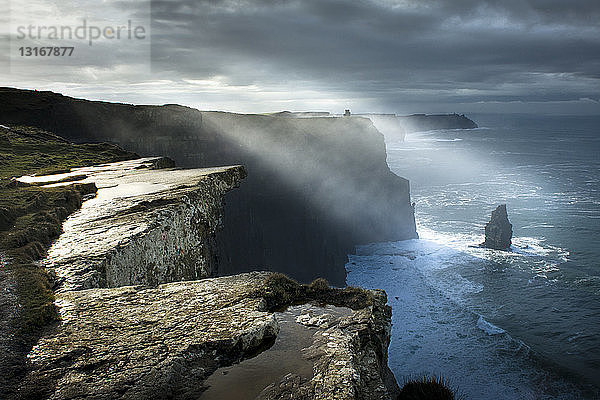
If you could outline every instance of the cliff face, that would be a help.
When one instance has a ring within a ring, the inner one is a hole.
[[[367,118],[299,118],[277,115],[244,115],[201,111],[179,106],[137,106],[77,100],[52,93],[2,89],[0,93],[0,122],[7,124],[29,124],[48,129],[76,141],[113,141],[142,155],[163,154],[175,159],[178,165],[189,167],[242,164],[248,169],[249,176],[244,186],[229,197],[225,216],[220,266],[222,273],[234,273],[259,267],[286,273],[302,281],[309,281],[321,275],[337,285],[344,285],[346,256],[358,243],[415,238],[416,234],[408,181],[393,174],[387,167],[384,138]]]
[[[197,398],[215,391],[228,392],[239,382],[225,383],[220,368],[231,368],[231,376],[247,370],[244,359],[270,368],[270,372],[252,368],[253,388],[241,387],[246,398],[367,399],[389,399],[399,389],[387,365],[391,310],[383,292],[351,288],[331,289],[323,279],[303,286],[280,274],[258,272],[211,279],[193,280],[214,274],[219,253],[214,238],[222,223],[222,197],[246,175],[241,166],[186,170],[174,169],[169,159],[145,158],[80,168],[54,175],[23,176],[9,184],[39,193],[65,192],[69,186],[88,188],[62,226],[62,232],[38,264],[23,267],[41,275],[50,272],[53,292],[45,306],[58,310],[60,319],[39,327],[29,346],[14,339],[25,297],[13,293],[19,285],[11,280],[10,260],[0,253],[2,321],[0,325],[0,365],[3,399],[178,399]],[[289,361],[285,368],[276,358]],[[37,280],[32,274],[24,279]],[[49,143],[35,142],[42,147]]]
[[[139,284],[150,285],[181,280],[189,280],[215,276],[218,267],[216,235],[222,224],[223,196],[245,177],[245,170],[241,166],[192,170],[152,169],[161,159],[146,158],[115,163],[107,165],[74,169],[66,174],[35,177],[21,177],[21,181],[41,183],[70,177],[85,178],[78,183],[97,185],[96,197],[84,202],[81,208],[63,224],[63,232],[50,248],[41,265],[55,277],[55,285],[59,291],[78,290],[99,287],[114,287]]]

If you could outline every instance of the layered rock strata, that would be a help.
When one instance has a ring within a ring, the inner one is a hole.
[[[63,232],[50,248],[41,265],[55,277],[57,291],[77,290],[98,287],[114,287],[139,284],[150,285],[167,282],[198,279],[213,276],[217,273],[216,234],[222,224],[223,195],[240,183],[246,174],[242,166],[185,170],[170,168],[155,169],[169,163],[161,158],[147,158],[76,169],[64,174],[35,177],[20,177],[19,181],[40,184],[51,181],[70,181],[73,176],[83,184],[95,184],[98,189],[95,197],[84,202],[81,208],[67,219],[63,225]]]
[[[221,270],[229,275],[259,267],[285,273],[301,281],[309,282],[318,277],[326,277],[333,285],[345,285],[345,263],[357,244],[379,241],[410,239],[417,237],[408,181],[392,173],[387,164],[384,137],[368,118],[307,117],[303,118],[278,115],[250,115],[216,112],[205,112],[177,105],[147,106],[89,101],[67,97],[54,93],[2,88],[0,92],[0,123],[32,125],[50,130],[76,142],[110,141],[145,156],[159,154],[171,157],[181,166],[189,168],[241,164],[247,168],[249,176],[242,188],[229,196],[221,245]]]

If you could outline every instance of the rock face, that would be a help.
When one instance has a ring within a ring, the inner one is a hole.
[[[313,377],[304,377],[290,371],[280,379],[266,387],[257,398],[266,400],[301,399],[309,400],[316,399],[322,400],[335,399],[391,399],[399,391],[395,379],[387,366],[387,347],[389,343],[391,325],[390,323],[391,313],[388,307],[384,306],[387,300],[383,291],[373,293],[376,299],[373,306],[363,308],[341,317],[333,317],[329,314],[317,315],[302,314],[297,318],[297,322],[311,326],[315,326],[311,344],[303,350],[303,356],[313,361]]]
[[[416,238],[416,231],[408,181],[392,173],[387,166],[384,137],[367,118],[301,117],[278,115],[248,115],[214,112],[204,112],[181,106],[140,106],[79,100],[48,92],[28,91],[4,88],[0,90],[0,123],[33,125],[47,129],[77,142],[94,141],[110,141],[143,155],[161,154],[172,158],[183,167],[194,168],[221,165],[243,164],[250,174],[242,188],[228,197],[221,248],[221,270],[230,274],[259,267],[286,273],[306,283],[321,275],[335,285],[345,285],[345,257],[359,243]]]
[[[95,184],[98,191],[65,221],[62,233],[40,263],[55,276],[55,301],[61,321],[46,328],[27,355],[26,366],[18,366],[20,378],[7,393],[7,399],[182,399],[201,398],[208,389],[231,389],[213,378],[221,376],[217,370],[263,354],[288,335],[300,331],[308,338],[306,345],[288,340],[301,362],[283,367],[274,364],[276,374],[263,377],[253,369],[253,374],[265,384],[255,394],[264,399],[390,399],[399,389],[387,365],[387,348],[390,340],[391,312],[383,292],[351,288],[332,289],[322,279],[310,285],[301,285],[280,274],[259,272],[210,279],[192,280],[214,274],[219,254],[213,240],[220,225],[223,196],[245,176],[244,168],[238,166],[196,170],[154,169],[171,162],[148,158],[75,169],[59,175],[19,178],[19,182],[45,186],[76,182],[83,185]],[[302,310],[297,319],[288,321],[280,335],[281,310],[292,305]],[[332,304],[343,311],[335,314],[322,304]]]
[[[66,292],[56,295],[63,321],[42,337],[29,355],[30,371],[18,390],[18,398],[80,399],[181,399],[198,398],[207,387],[205,381],[217,368],[233,364],[271,346],[280,329],[275,313],[269,310],[267,299],[261,294],[274,292],[270,273],[253,272],[248,274],[195,281],[164,284],[155,288],[127,287]],[[259,397],[266,399],[389,399],[397,388],[386,365],[390,326],[390,311],[383,292],[372,292],[368,302],[342,316],[312,315],[312,322],[320,327],[311,327],[311,344],[306,350],[299,349],[313,366],[309,377],[301,378],[292,370],[281,370],[281,378],[266,387]],[[311,325],[311,318],[299,319],[300,323]]]
[[[223,197],[225,193],[238,186],[246,174],[242,166],[188,170],[179,170],[171,168],[156,169],[156,165],[173,165],[159,158],[146,158],[90,167],[73,169],[70,173],[36,177],[21,177],[19,181],[40,183],[58,180],[67,180],[71,177],[84,178],[80,184],[95,184],[98,189],[95,197],[83,203],[81,209],[69,217],[63,225],[63,232],[50,248],[42,264],[56,279],[57,291],[63,291],[142,284],[151,285],[167,282],[198,279],[217,275],[217,252],[216,235],[222,224]]]
[[[512,235],[512,224],[509,222],[507,212],[506,205],[504,204],[499,206],[491,213],[491,220],[485,225],[485,240],[483,244],[484,247],[492,249],[503,250],[510,248]]]

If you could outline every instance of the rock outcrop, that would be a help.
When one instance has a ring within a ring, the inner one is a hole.
[[[3,399],[177,399],[200,398],[211,389],[231,389],[218,380],[220,369],[268,353],[283,340],[298,357],[298,364],[272,364],[273,375],[254,374],[263,384],[256,393],[260,398],[353,399],[390,399],[399,389],[387,365],[387,348],[390,340],[391,312],[383,292],[353,288],[333,289],[322,279],[304,286],[278,273],[256,272],[220,278],[199,279],[216,274],[219,256],[215,238],[222,224],[223,197],[245,177],[245,168],[238,166],[185,170],[173,168],[172,159],[140,158],[62,171],[56,175],[20,176],[9,190],[25,190],[24,195],[55,193],[58,202],[34,202],[46,219],[54,221],[53,238],[35,246],[42,259],[36,264],[20,266],[28,272],[13,283],[12,260],[0,253],[1,288],[0,365]],[[43,319],[28,340],[15,340],[18,325],[31,324],[23,315],[24,301],[59,312],[59,319]],[[23,226],[23,215],[14,221],[27,235],[35,231],[35,218]],[[42,278],[41,283],[22,296],[13,289]],[[49,206],[60,207],[72,193],[76,197],[70,210],[53,211]],[[23,245],[22,240],[14,240],[13,226],[3,244]],[[294,340],[296,333],[308,338],[305,345]],[[38,299],[41,289],[50,292]],[[283,314],[296,316],[286,321]],[[244,368],[243,363],[231,368]],[[50,213],[60,213],[60,219]]]
[[[174,281],[198,279],[217,275],[217,248],[216,235],[222,224],[223,195],[238,185],[247,174],[242,166],[185,170],[169,168],[156,169],[157,165],[173,165],[170,161],[157,158],[145,158],[91,167],[78,168],[64,174],[35,177],[20,177],[19,181],[40,184],[74,177],[83,179],[76,182],[82,184],[96,184],[97,190],[94,198],[83,203],[82,207],[63,224],[63,233],[51,246],[41,264],[56,280],[57,291],[64,291],[143,284],[150,285]]]
[[[322,294],[326,291],[329,301],[341,303],[348,291],[329,289],[314,290],[286,281],[287,288],[278,287],[283,282],[271,273],[254,272],[248,274],[195,281],[164,284],[155,288],[127,287],[66,292],[56,294],[62,322],[44,335],[29,354],[29,373],[20,386],[17,398],[81,399],[177,399],[200,398],[208,386],[204,381],[219,368],[238,362],[270,347],[280,331],[276,312],[269,308],[271,294],[284,294],[291,303],[299,293],[305,293],[304,299],[323,300]],[[389,378],[386,358],[390,326],[390,311],[383,292],[360,292],[362,300],[348,303],[355,307],[336,317],[323,308],[310,306],[311,315],[300,315],[295,329],[306,329],[311,343],[307,349],[297,349],[313,367],[309,377],[300,378],[292,368],[280,370],[280,379],[266,386],[260,398],[271,399],[389,399],[397,387]],[[261,372],[254,371],[257,380]]]
[[[482,246],[492,249],[503,250],[509,249],[511,245],[512,233],[512,224],[509,222],[507,213],[506,204],[501,204],[491,213],[491,220],[485,225],[485,240]]]
[[[389,343],[391,310],[385,305],[386,297],[383,291],[372,292],[374,299],[373,305],[351,312],[347,315],[333,315],[324,310],[314,309],[302,313],[295,322],[311,327],[312,341],[302,351],[302,356],[314,363],[312,376],[304,377],[294,372],[288,372],[280,379],[272,383],[263,390],[257,398],[267,400],[297,399],[301,400],[358,399],[391,399],[399,391],[394,377],[387,365],[387,347]]]
[[[247,167],[249,175],[242,187],[228,197],[221,248],[221,271],[235,273],[259,266],[288,274],[306,283],[321,275],[336,285],[345,285],[345,257],[359,243],[416,238],[416,231],[408,181],[392,173],[387,166],[384,137],[367,118],[300,117],[275,115],[247,115],[201,111],[176,105],[144,106],[79,100],[53,93],[0,88],[0,122],[4,124],[28,124],[47,129],[77,142],[110,141],[143,155],[159,154],[171,157],[181,166],[189,168],[241,164]]]

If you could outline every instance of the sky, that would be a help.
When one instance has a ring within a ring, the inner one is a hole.
[[[0,59],[0,86],[56,91],[76,97],[143,104],[179,103],[202,109],[242,112],[305,111],[343,112],[347,107],[356,112],[381,112],[403,114],[418,112],[500,113],[513,112],[568,114],[600,114],[600,1],[594,0],[284,0],[35,0],[0,0],[11,9],[1,20],[3,44],[9,48],[10,59]],[[78,27],[83,21],[101,29],[131,23],[145,32],[138,39],[99,37],[90,45],[91,32],[85,40],[48,37],[48,28],[41,35],[21,37],[26,27],[55,26]],[[74,46],[74,54],[69,57],[27,57],[20,54],[20,47],[50,46]]]

